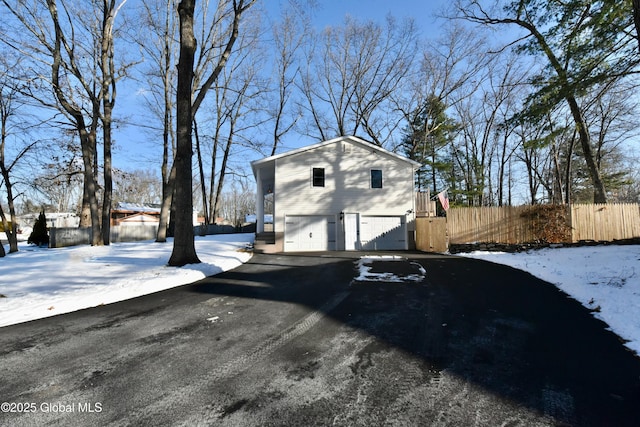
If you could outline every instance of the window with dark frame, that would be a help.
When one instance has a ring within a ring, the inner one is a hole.
[[[325,185],[325,169],[323,168],[313,168],[312,173],[312,183],[313,187],[324,187]]]
[[[383,183],[382,170],[372,169],[371,172],[371,188],[383,188]]]

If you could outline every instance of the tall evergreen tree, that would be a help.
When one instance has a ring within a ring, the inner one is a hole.
[[[406,128],[402,143],[405,154],[411,159],[423,164],[416,174],[416,185],[418,189],[423,190],[430,188],[435,193],[439,188],[452,168],[449,146],[451,142],[452,135],[456,128],[455,122],[447,116],[445,103],[435,95],[430,95],[424,105],[415,112],[412,122]]]
[[[28,243],[38,245],[36,246],[48,245],[49,241],[49,237],[48,230],[46,223],[46,217],[43,209],[34,223],[33,230],[28,239]]]

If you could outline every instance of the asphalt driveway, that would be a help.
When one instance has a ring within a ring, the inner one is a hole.
[[[357,253],[333,253],[329,254],[255,255],[250,262],[234,270],[190,285],[123,302],[0,329],[1,402],[0,425],[23,426],[46,425],[293,425],[383,425],[640,426],[640,361],[587,310],[549,284],[511,268],[473,259],[412,253],[407,260],[369,262],[365,276],[356,269]]]

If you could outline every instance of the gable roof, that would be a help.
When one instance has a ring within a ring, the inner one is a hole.
[[[295,155],[333,144],[342,141],[348,141],[378,152],[404,162],[411,164],[416,169],[422,165],[417,162],[387,150],[379,146],[355,136],[342,136],[318,143],[306,146],[279,154],[258,160],[252,161],[251,164],[254,175],[256,174],[256,169],[261,166],[275,161],[275,160]]]

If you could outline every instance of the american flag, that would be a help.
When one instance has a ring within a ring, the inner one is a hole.
[[[437,195],[444,210],[447,211],[449,208],[449,200],[447,192],[447,190],[444,190]]]

